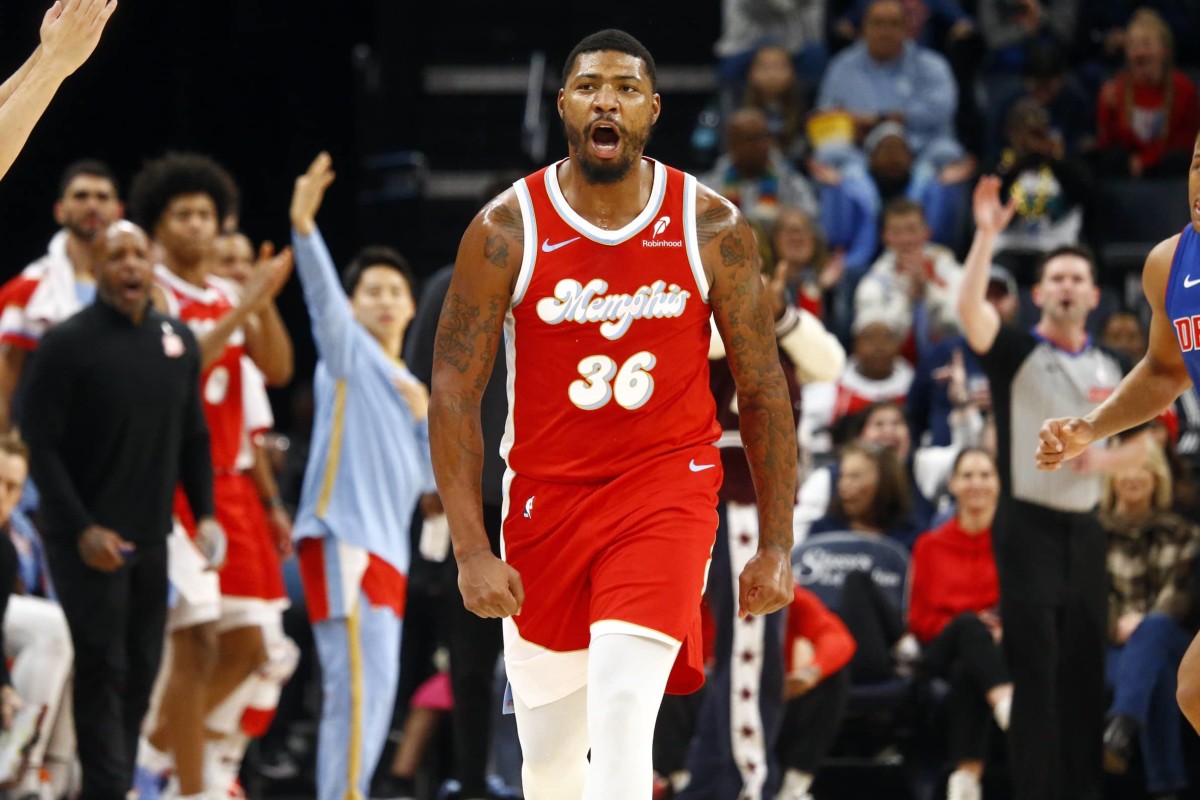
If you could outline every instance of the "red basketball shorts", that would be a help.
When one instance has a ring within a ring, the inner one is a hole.
[[[520,574],[527,599],[506,633],[506,661],[514,688],[530,706],[548,702],[582,686],[577,667],[561,667],[566,661],[538,658],[541,654],[585,652],[594,630],[638,633],[681,646],[666,691],[678,694],[696,691],[704,682],[700,607],[717,526],[717,494],[723,475],[718,449],[702,445],[659,457],[624,475],[602,484],[564,484],[512,475],[502,536],[505,558]]]
[[[217,519],[226,533],[228,547],[226,564],[219,574],[221,592],[223,596],[275,601],[287,598],[281,563],[270,533],[269,524],[255,484],[249,474],[218,474],[214,478],[214,501]],[[176,496],[175,511],[190,535],[195,536],[195,524],[181,490]]]

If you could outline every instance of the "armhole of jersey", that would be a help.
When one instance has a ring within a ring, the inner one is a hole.
[[[524,242],[523,257],[513,292],[512,303],[514,307],[520,304],[529,285],[531,278],[537,251],[537,242],[536,221],[534,215],[532,201],[526,181],[522,179],[514,184],[522,216]]]
[[[697,184],[696,180],[691,174],[685,174],[683,192],[683,224],[685,248],[688,260],[702,300],[708,303],[709,285],[701,260],[696,227],[696,206]]]
[[[1187,233],[1186,227],[1181,230],[1175,249],[1172,254],[1165,285],[1163,303],[1164,301],[1164,311],[1168,316],[1169,321],[1170,307],[1175,283],[1173,279],[1180,248],[1184,246]]]
[[[156,280],[155,284],[166,300],[166,309],[163,313],[172,318],[179,319],[180,315],[180,309],[178,299],[170,288],[162,282]]]

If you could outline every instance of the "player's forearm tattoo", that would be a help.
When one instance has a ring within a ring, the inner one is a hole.
[[[761,543],[790,551],[792,543],[792,511],[795,496],[796,444],[790,397],[778,358],[771,315],[763,298],[760,270],[761,260],[753,231],[744,219],[739,219],[733,230],[727,230],[718,243],[725,278],[722,308],[724,312],[727,356],[737,378],[741,433],[759,501]]]

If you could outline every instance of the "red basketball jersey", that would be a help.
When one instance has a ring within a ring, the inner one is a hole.
[[[230,337],[224,354],[201,375],[201,391],[205,416],[209,429],[213,471],[218,474],[235,472],[243,431],[243,395],[241,358],[244,352],[244,333],[239,327]],[[156,281],[167,297],[170,314],[186,322],[198,337],[210,331],[236,304],[237,291],[233,284],[212,276],[207,277],[207,286],[202,289],[182,279],[160,264],[155,270]]]
[[[701,265],[695,227],[696,178],[653,161],[653,188],[645,209],[623,229],[608,231],[588,222],[569,207],[557,182],[557,164],[539,171],[516,183],[524,224],[525,251],[505,327],[509,375],[509,419],[502,450],[512,471],[542,480],[569,482],[604,482],[656,456],[716,441],[720,435],[708,373],[710,318],[706,278]]]

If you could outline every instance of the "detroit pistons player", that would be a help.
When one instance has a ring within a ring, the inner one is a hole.
[[[1036,458],[1039,469],[1055,470],[1087,448],[1089,444],[1151,420],[1168,408],[1188,387],[1200,384],[1200,137],[1198,133],[1188,176],[1188,195],[1190,202],[1190,223],[1179,233],[1158,243],[1148,255],[1143,272],[1143,289],[1152,312],[1148,349],[1143,359],[1130,371],[1110,397],[1084,417],[1048,419],[1040,430]],[[1182,711],[1194,728],[1200,731],[1200,635],[1186,651],[1179,670],[1177,697]]]
[[[438,327],[429,425],[435,473],[450,524],[464,605],[482,617],[504,617],[505,656],[523,755],[523,786],[527,800],[637,800],[651,797],[653,727],[664,690],[684,694],[702,685],[700,603],[717,522],[717,492],[722,482],[715,405],[708,383],[709,320],[715,318],[737,386],[742,435],[756,489],[761,532],[758,549],[740,575],[740,614],[765,614],[785,606],[792,597],[789,557],[796,470],[796,444],[791,409],[762,282],[755,235],[733,205],[682,173],[642,155],[661,108],[653,58],[641,43],[624,31],[604,30],[582,39],[566,59],[558,103],[570,156],[523,179],[486,205],[465,231]],[[502,561],[491,554],[482,520],[480,399],[502,336],[509,368],[509,418],[502,450],[508,464]]]
[[[158,754],[171,753],[180,796],[186,798],[226,786],[204,786],[219,770],[204,769],[206,730],[224,732],[208,712],[227,698],[269,659],[264,631],[274,630],[286,596],[280,564],[253,478],[237,465],[245,426],[242,357],[248,354],[272,385],[284,384],[291,376],[292,346],[285,330],[272,314],[258,313],[277,293],[290,272],[290,253],[284,253],[241,287],[210,275],[218,227],[236,197],[233,180],[220,164],[198,154],[172,153],[148,163],[131,182],[130,209],[151,230],[162,261],[155,269],[155,302],[161,311],[185,321],[196,334],[202,356],[201,394],[210,436],[216,514],[228,536],[228,557],[219,577],[205,570],[184,537],[175,535],[169,553],[170,575],[176,598],[168,617],[171,658],[165,662],[161,690],[138,761],[145,771],[160,773],[165,760]],[[182,495],[177,495],[176,518],[190,533],[192,516]],[[149,792],[149,783],[142,786],[143,800]]]

